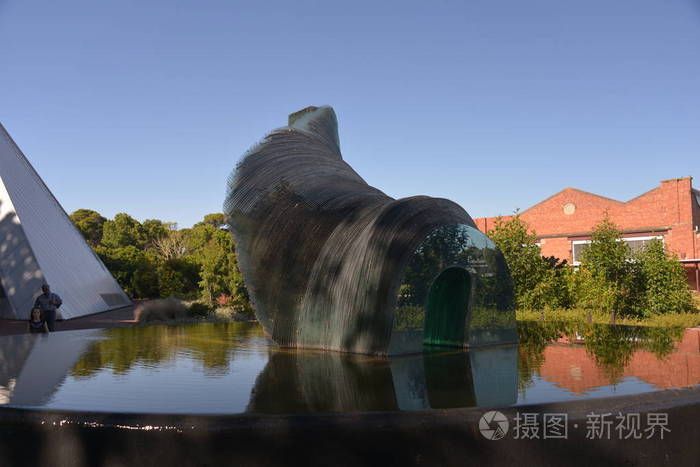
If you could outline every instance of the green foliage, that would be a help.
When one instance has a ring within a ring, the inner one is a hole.
[[[103,226],[107,219],[105,218],[95,211],[87,209],[79,209],[70,214],[70,219],[86,240],[90,246],[95,247],[100,244],[103,234]]]
[[[667,251],[660,240],[651,241],[643,250],[633,254],[626,243],[622,240],[620,232],[607,216],[594,228],[590,245],[583,251],[581,265],[576,270],[552,257],[544,259],[537,244],[535,233],[529,231],[525,222],[517,214],[508,220],[498,219],[494,229],[488,233],[504,255],[513,279],[517,307],[521,310],[569,309],[574,308],[581,309],[587,317],[593,313],[603,312],[615,317],[642,318],[671,313],[686,313],[694,310],[693,297],[687,285],[684,270],[678,259]]]
[[[638,277],[639,264],[631,260],[631,252],[627,244],[621,240],[621,234],[617,228],[606,215],[603,219],[594,229],[589,247],[583,251],[580,269],[584,272],[580,285],[585,306],[599,309],[612,313],[624,315],[634,315],[639,313],[641,305],[640,298],[643,293]]]
[[[658,315],[668,313],[680,313],[694,310],[692,294],[687,285],[685,272],[683,267],[676,256],[671,254],[666,250],[662,241],[658,239],[654,239],[633,258],[638,262],[639,279],[642,283],[643,295],[642,316]]]
[[[157,219],[146,219],[141,226],[141,229],[146,247],[152,247],[156,241],[168,236],[169,232],[168,225]]]
[[[643,317],[668,313],[679,313],[693,310],[692,296],[687,284],[684,269],[675,256],[669,254],[661,240],[656,239],[650,242],[639,252],[632,254],[627,244],[621,240],[621,236],[615,225],[606,216],[594,230],[590,247],[584,251],[581,265],[582,275],[582,300],[580,304],[590,308],[596,308],[619,315]]]
[[[194,302],[188,307],[187,313],[189,316],[198,317],[205,317],[209,315],[213,310],[212,306],[204,303],[198,302]]]
[[[223,213],[211,213],[213,214],[208,214],[204,216],[203,223],[208,224],[218,229],[222,229],[226,226],[226,222],[225,217]]]
[[[607,282],[617,283],[624,280],[624,277],[629,273],[628,260],[630,257],[630,251],[628,245],[621,241],[621,234],[617,228],[607,216],[593,229],[590,247],[583,251],[582,260],[582,266],[596,276]]]
[[[152,218],[141,223],[125,213],[117,214],[113,220],[106,220],[94,211],[81,209],[72,214],[73,221],[127,293],[135,298],[179,297],[189,299],[201,299],[209,305],[215,304],[224,296],[227,305],[237,312],[252,316],[253,312],[238,264],[232,237],[227,231],[221,229],[226,225],[223,213],[208,214],[203,221],[188,229],[176,230],[175,225]]]
[[[117,248],[111,248],[100,246],[95,249],[105,265],[122,287],[126,293],[135,298],[147,298],[159,296],[157,271],[145,251],[141,250],[133,245]]]
[[[142,225],[126,213],[120,213],[115,216],[114,220],[109,220],[104,223],[103,230],[102,245],[109,248],[120,248],[130,246],[140,249],[144,249],[147,238]]]
[[[206,223],[200,223],[192,228],[189,233],[189,248],[193,251],[193,255],[201,266],[200,273],[201,278],[199,285],[202,292],[202,298],[209,303],[214,304],[219,296],[230,296],[235,298],[234,305],[244,308],[248,305],[248,295],[239,269],[232,238],[229,233]]]
[[[569,306],[571,301],[568,284],[570,272],[566,266],[566,262],[560,262],[556,257],[543,258],[534,232],[530,232],[526,223],[517,214],[506,221],[501,218],[497,220],[494,229],[488,232],[489,237],[493,240],[502,252],[511,272],[515,294],[516,306],[524,308],[561,307]]]

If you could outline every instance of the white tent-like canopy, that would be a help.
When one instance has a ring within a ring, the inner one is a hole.
[[[0,123],[0,318],[19,319],[28,319],[34,300],[41,292],[41,284],[46,283],[64,300],[60,310],[64,318],[68,319],[131,305],[130,300],[96,254],[92,250],[70,220],[66,213],[2,125]]]

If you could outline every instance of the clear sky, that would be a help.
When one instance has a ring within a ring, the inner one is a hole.
[[[354,1],[112,0],[0,0],[0,119],[68,212],[87,207],[110,217],[124,211],[139,219],[158,218],[186,227],[221,208],[228,175],[241,155],[268,131],[286,124],[287,114],[309,105],[333,105],[339,118],[341,145],[345,159],[371,184],[396,197],[424,194],[456,200],[474,217],[507,214],[515,208],[524,209],[569,185],[625,201],[656,186],[661,179],[695,175],[700,187],[700,0],[568,0]]]

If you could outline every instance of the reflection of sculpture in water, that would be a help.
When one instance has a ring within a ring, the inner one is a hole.
[[[273,352],[263,372],[258,376],[247,411],[254,413],[304,413],[421,410],[433,408],[446,408],[484,406],[505,406],[515,404],[517,397],[517,346],[500,346],[475,349],[470,351],[427,352],[423,354],[381,358],[369,358],[354,357],[346,354],[319,352]]]
[[[397,354],[421,351],[424,345],[474,346],[515,342],[517,338],[512,300],[512,287],[507,266],[494,244],[478,231],[469,215],[459,205],[444,199],[419,196],[395,200],[367,184],[344,160],[340,153],[336,117],[331,107],[310,107],[289,116],[289,126],[272,132],[246,155],[230,180],[225,209],[236,243],[240,266],[259,320],[267,332],[280,346],[326,349],[375,354]]]

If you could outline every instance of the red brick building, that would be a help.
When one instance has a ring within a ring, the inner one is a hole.
[[[578,264],[581,252],[590,241],[592,229],[602,220],[606,212],[622,232],[622,236],[632,249],[640,248],[652,238],[661,238],[669,249],[677,254],[686,269],[689,285],[695,290],[700,292],[700,191],[693,189],[691,177],[661,181],[659,186],[626,202],[622,202],[573,188],[567,188],[522,212],[521,217],[536,234],[544,256],[553,256],[567,260],[571,264]],[[493,228],[497,217],[475,219],[478,228],[484,233]]]

